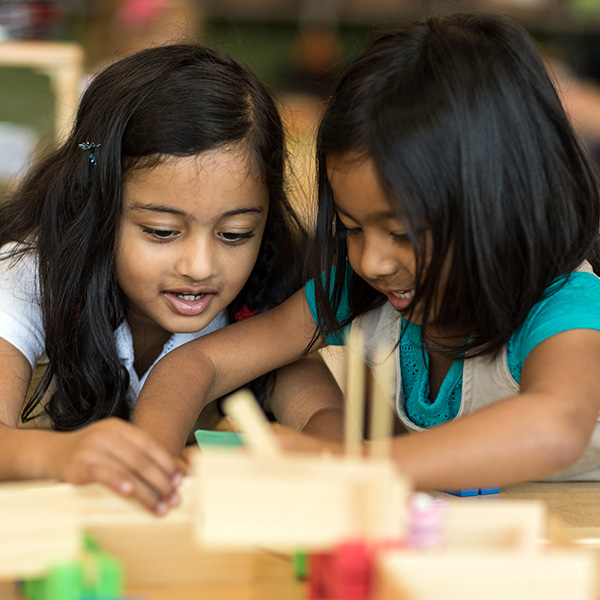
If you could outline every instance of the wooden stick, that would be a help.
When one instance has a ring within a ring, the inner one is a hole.
[[[364,345],[360,332],[352,327],[346,339],[346,345],[348,352],[347,364],[346,403],[345,430],[345,447],[347,456],[354,457],[361,455],[362,435],[364,424],[365,380],[365,365],[363,361]]]
[[[370,456],[377,458],[389,457],[391,452],[391,440],[394,411],[394,397],[390,398],[390,393],[395,394],[394,376],[395,372],[395,349],[390,353],[379,348],[376,354],[373,369],[373,376],[372,397],[369,428],[369,437],[373,443],[370,449]]]
[[[269,423],[253,395],[247,390],[241,390],[224,399],[223,406],[224,412],[236,422],[242,433],[244,440],[256,455],[265,456],[278,456],[280,452],[279,445]]]

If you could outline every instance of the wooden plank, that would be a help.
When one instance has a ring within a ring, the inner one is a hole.
[[[124,498],[97,484],[82,486],[42,482],[0,486],[0,577],[6,579],[28,577],[43,574],[51,564],[59,560],[72,560],[77,558],[84,530],[92,535],[103,550],[115,556],[124,566],[128,585],[155,584],[210,584],[228,582],[248,582],[253,578],[255,551],[210,552],[198,546],[193,536],[192,517],[193,494],[196,487],[188,477],[180,488],[183,503],[164,517],[156,517],[131,498]]]
[[[197,540],[210,547],[246,548],[259,546],[290,552],[300,547],[313,549],[328,548],[344,539],[369,538],[383,539],[404,536],[405,508],[409,487],[390,462],[339,457],[316,458],[308,455],[289,455],[267,458],[242,454],[202,453],[197,456],[198,518],[194,518]]]
[[[537,551],[546,539],[546,509],[542,502],[532,500],[526,501],[464,502],[460,500],[449,501],[443,521],[442,539],[446,550],[459,551],[466,549],[473,550],[479,548],[514,549],[516,553],[529,553]]]
[[[503,600],[595,600],[595,560],[589,552],[557,551],[541,552],[527,556],[510,551],[462,552],[415,552],[409,551],[384,553],[377,559],[376,574],[377,582],[374,600],[437,600],[441,598]]]
[[[57,561],[73,560],[78,557],[82,544],[82,525],[77,513],[65,510],[61,502],[62,494],[53,494],[54,486],[47,486],[48,495],[37,493],[37,488],[31,489],[26,485],[20,484],[0,486],[0,579],[6,580],[21,577],[34,577],[44,573],[49,565]]]

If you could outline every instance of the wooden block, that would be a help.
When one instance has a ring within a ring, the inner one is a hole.
[[[257,401],[250,391],[243,389],[225,398],[223,405],[223,410],[237,425],[240,429],[245,443],[251,452],[266,456],[277,456],[280,452],[279,445],[268,421]]]
[[[181,486],[182,505],[163,517],[154,516],[132,499],[120,497],[102,486],[94,484],[83,486],[38,483],[19,486],[0,486],[0,513],[7,521],[0,524],[0,573],[6,579],[41,574],[48,567],[49,561],[77,556],[82,531],[89,532],[97,541],[100,548],[116,557],[124,566],[127,585],[249,582],[254,574],[254,552],[210,552],[199,547],[193,536],[192,515],[194,484],[188,477]],[[13,529],[6,528],[10,522]]]
[[[82,525],[78,514],[64,509],[50,492],[47,499],[25,484],[7,484],[0,487],[0,580],[41,576],[53,562],[75,560],[79,555],[82,548]],[[54,486],[48,486],[48,490],[52,490]]]
[[[291,552],[300,547],[309,548],[313,551],[330,548],[341,540],[354,539],[383,539],[399,537],[404,534],[405,508],[409,487],[406,481],[399,477],[393,464],[389,461],[354,459],[343,457],[316,458],[309,455],[285,455],[267,458],[242,454],[214,453],[198,453],[197,458],[197,492],[199,517],[195,519],[197,540],[208,547],[246,548],[259,546]]]
[[[498,550],[471,552],[442,552],[438,553],[405,551],[383,553],[376,561],[376,591],[372,600],[438,600],[442,598],[504,600],[595,600],[595,561],[591,554],[583,551],[568,551],[562,550],[541,552],[527,556],[515,552]]]
[[[104,525],[100,527],[91,527],[90,531],[98,542],[101,548],[117,557],[124,567],[127,585],[164,585],[173,584],[182,585],[198,583],[202,584],[239,583],[252,581],[254,574],[254,550],[225,552],[201,548],[194,539],[192,526],[188,523],[167,524],[151,523],[146,526],[122,523],[118,525]]]
[[[248,552],[209,552],[199,547],[194,538],[192,521],[195,487],[191,478],[186,478],[180,489],[182,504],[163,517],[156,517],[143,508],[134,500],[120,497],[97,484],[78,488],[71,487],[73,504],[81,513],[86,528],[97,540],[100,547],[118,558],[124,566],[128,585],[176,583],[180,584],[234,582],[250,581],[253,575],[253,554]]]
[[[453,501],[448,502],[444,519],[442,537],[445,548],[451,549],[502,548],[512,548],[521,553],[536,551],[545,537],[546,519],[546,509],[542,501],[469,502]]]

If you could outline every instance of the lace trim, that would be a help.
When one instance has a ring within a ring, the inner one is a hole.
[[[429,355],[423,352],[420,326],[411,323],[407,323],[399,346],[402,381],[402,390],[405,401],[405,413],[412,422],[423,428],[429,428],[455,418],[459,411],[462,394],[462,361],[455,361],[448,372],[436,397],[432,403],[429,399],[430,386],[429,381]]]

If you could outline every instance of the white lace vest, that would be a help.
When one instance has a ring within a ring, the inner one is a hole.
[[[360,329],[365,343],[365,360],[369,366],[373,366],[376,357],[384,356],[395,363],[395,378],[386,392],[389,398],[394,399],[395,409],[401,421],[408,431],[415,432],[423,429],[410,421],[404,410],[399,353],[396,345],[399,340],[402,320],[400,314],[387,302],[386,304],[363,315],[353,322],[352,327]],[[507,350],[506,345],[496,358],[478,357],[465,360],[463,368],[463,380],[461,404],[456,419],[480,409],[488,405],[518,393],[520,388],[510,373],[507,362]],[[600,421],[596,426],[591,440],[586,450],[577,462],[567,469],[545,479],[544,481],[589,480],[600,481]],[[373,376],[378,377],[375,370]]]

